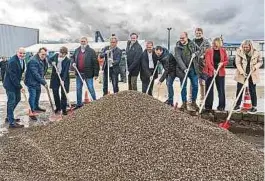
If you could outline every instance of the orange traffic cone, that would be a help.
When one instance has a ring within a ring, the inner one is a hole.
[[[244,100],[242,110],[245,110],[246,111],[251,109],[252,107],[251,98],[248,87],[246,87],[244,98]]]
[[[90,103],[90,100],[88,96],[88,91],[85,91],[85,96],[84,103],[86,104]]]

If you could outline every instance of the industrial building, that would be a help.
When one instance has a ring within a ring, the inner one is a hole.
[[[30,28],[17,26],[5,24],[0,24],[0,56],[10,57],[15,54],[16,50],[20,47],[26,47],[39,43],[39,29]]]

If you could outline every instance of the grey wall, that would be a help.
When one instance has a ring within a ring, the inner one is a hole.
[[[39,30],[30,28],[14,26],[12,25],[0,24],[0,56],[5,56],[9,57],[14,55],[19,47],[26,47],[35,44],[39,42]]]

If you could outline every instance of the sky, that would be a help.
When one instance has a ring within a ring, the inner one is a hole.
[[[172,26],[171,35],[171,43],[175,43],[179,38],[180,33],[184,31],[188,32],[190,38],[194,38],[194,31],[197,26],[203,28],[205,37],[210,38],[219,37],[222,33],[225,42],[239,42],[245,39],[264,39],[264,0],[221,0],[217,1],[211,0],[107,0],[74,0],[11,0],[0,0],[0,23],[36,28],[40,29],[40,40],[59,40],[60,38],[69,39],[77,39],[83,36],[94,37],[95,31],[99,30],[103,36],[107,38],[114,32],[120,40],[127,40],[130,33],[134,32],[139,33],[139,39],[152,40],[156,44],[167,44],[167,28]]]

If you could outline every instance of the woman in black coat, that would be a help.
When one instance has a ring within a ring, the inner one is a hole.
[[[65,47],[61,47],[60,50],[60,52],[56,54],[52,57],[50,58],[49,63],[53,66],[52,71],[51,77],[50,88],[52,89],[54,97],[56,108],[55,113],[59,113],[62,109],[63,115],[67,115],[66,107],[67,105],[67,99],[65,94],[62,88],[61,89],[61,97],[60,99],[59,91],[60,85],[61,87],[60,81],[57,74],[55,69],[54,66],[56,66],[61,78],[63,82],[63,84],[67,93],[69,92],[70,82],[69,75],[69,71],[71,60],[67,57],[68,51],[69,50]]]

